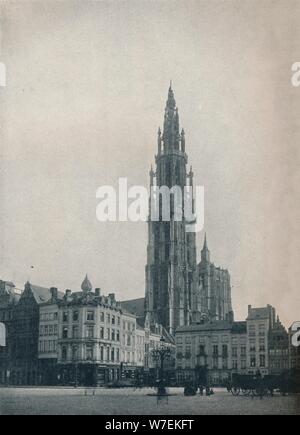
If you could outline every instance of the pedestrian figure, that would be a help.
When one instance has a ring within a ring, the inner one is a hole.
[[[90,387],[85,387],[85,396],[89,395],[88,394],[88,391],[91,389],[92,389],[92,395],[95,396],[95,392],[96,388],[95,386],[91,388],[88,388]]]

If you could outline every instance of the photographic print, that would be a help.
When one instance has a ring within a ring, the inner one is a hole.
[[[202,415],[300,415],[300,253],[299,152],[300,128],[300,0],[0,0],[0,415],[98,415],[101,427],[107,431],[197,430]]]

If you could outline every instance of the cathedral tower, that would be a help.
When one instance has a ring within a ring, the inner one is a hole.
[[[171,194],[170,209],[170,220],[164,220],[162,213],[162,204],[159,202],[159,218],[156,222],[151,217],[151,200],[150,204],[150,213],[148,225],[148,241],[146,275],[146,292],[145,309],[152,322],[162,324],[172,335],[178,326],[190,324],[196,297],[195,291],[197,267],[195,233],[190,233],[185,230],[187,224],[184,200],[181,204],[183,218],[179,220],[175,218],[174,198]],[[163,132],[158,129],[158,152],[156,158],[156,168],[150,170],[150,187],[156,186],[160,188],[166,185],[169,189],[179,185],[183,194],[185,186],[193,186],[193,174],[192,169],[187,173],[187,165],[188,159],[185,150],[185,133],[183,128],[180,132],[178,109],[175,102],[174,93],[170,85],[164,116]]]

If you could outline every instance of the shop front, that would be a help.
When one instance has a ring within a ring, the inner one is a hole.
[[[60,364],[58,372],[59,373],[58,377],[60,385],[84,386],[104,386],[112,382],[116,381],[120,379],[120,366],[112,366],[100,364],[84,363],[73,363],[71,364]]]

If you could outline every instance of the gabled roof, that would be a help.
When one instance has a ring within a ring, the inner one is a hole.
[[[52,295],[50,289],[34,285],[30,284],[31,289],[34,297],[37,303],[37,304],[41,304],[47,302],[51,299]]]
[[[140,299],[135,299],[121,302],[121,304],[122,308],[128,312],[137,316],[138,317],[144,317],[145,313],[145,298],[138,298]]]

